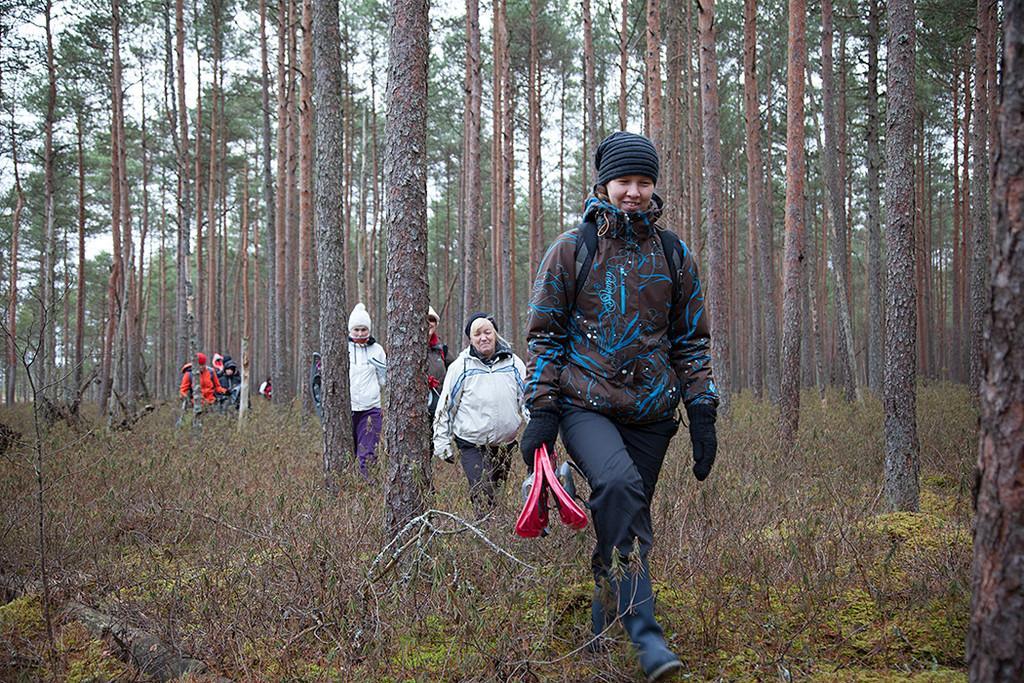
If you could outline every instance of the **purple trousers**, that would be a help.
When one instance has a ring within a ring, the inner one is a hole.
[[[376,407],[363,411],[353,411],[352,416],[353,433],[355,450],[359,465],[360,471],[364,478],[368,478],[368,469],[375,459],[375,449],[380,436],[382,424],[382,413],[380,408]]]

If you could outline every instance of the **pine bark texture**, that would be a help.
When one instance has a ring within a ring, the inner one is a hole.
[[[841,140],[836,111],[837,97],[832,55],[833,43],[832,0],[822,0],[822,89],[825,142],[823,149],[824,172],[829,198],[829,215],[832,233],[830,242],[837,330],[836,349],[846,401],[860,400],[856,379],[856,365],[854,357],[853,338],[847,279],[847,217],[844,199],[844,182],[841,173],[839,153]]]
[[[881,192],[880,179],[881,158],[879,143],[880,118],[878,92],[878,53],[880,41],[880,10],[878,0],[869,0],[867,59],[867,119],[866,142],[867,166],[867,227],[868,231],[867,256],[868,261],[867,286],[867,325],[868,343],[867,368],[868,386],[877,396],[882,393],[883,384],[884,352],[883,337],[884,333],[882,239],[880,197]]]
[[[176,363],[184,363],[190,355],[189,348],[190,331],[188,321],[187,301],[191,290],[189,267],[190,252],[191,198],[191,184],[189,180],[190,165],[188,135],[188,112],[185,99],[184,29],[183,0],[175,0],[175,45],[179,142],[177,153],[177,264],[175,356]]]
[[[730,316],[725,245],[725,229],[722,185],[723,173],[721,150],[720,113],[717,60],[714,30],[714,0],[699,0],[699,58],[701,77],[701,106],[703,117],[704,182],[706,198],[706,215],[709,249],[709,275],[705,297],[712,321],[712,358],[716,372],[720,413],[728,415],[730,404],[730,375],[729,332]]]
[[[300,194],[299,227],[299,275],[300,351],[299,376],[305,378],[305,370],[312,361],[313,354],[319,348],[318,319],[319,304],[316,297],[314,246],[314,210],[313,187],[314,183],[313,160],[313,132],[314,124],[313,99],[312,12],[311,0],[302,0],[302,58],[300,126]],[[301,381],[301,393],[303,409],[309,413],[313,413],[313,401],[309,381]]]
[[[337,0],[313,0],[313,23],[314,108],[316,131],[316,167],[315,206],[318,243],[321,357],[323,458],[326,490],[335,496],[339,491],[338,476],[353,451],[351,427],[351,403],[348,368],[348,342],[345,264],[343,259],[345,234],[339,209],[343,201],[342,169],[343,135],[339,9]]]
[[[43,164],[44,168],[44,235],[42,269],[40,276],[41,292],[41,309],[40,324],[42,328],[43,350],[36,362],[41,362],[42,378],[41,389],[44,396],[52,398],[56,397],[56,318],[55,282],[56,236],[54,194],[55,157],[53,143],[56,103],[56,70],[54,60],[52,21],[52,0],[46,0],[44,7],[47,83],[46,108],[44,120]]]
[[[780,442],[784,449],[791,448],[795,440],[799,422],[800,396],[801,320],[804,231],[805,118],[804,103],[806,52],[806,0],[789,0],[787,99],[785,244],[784,251],[782,359],[780,396]]]
[[[988,140],[989,136],[989,95],[988,91],[989,69],[989,34],[986,28],[989,0],[977,0],[977,21],[979,28],[976,35],[975,54],[975,80],[973,114],[974,123],[971,142],[972,157],[971,214],[972,225],[971,272],[971,336],[969,347],[970,376],[968,385],[973,393],[978,391],[981,379],[981,350],[983,346],[983,328],[987,310],[989,293],[988,280],[990,261],[990,203],[989,194],[990,172]]]
[[[661,29],[660,0],[647,0],[647,13],[645,67],[645,73],[647,93],[647,112],[649,123],[649,135],[663,159],[665,155],[665,146],[663,136],[662,93],[661,68]]]
[[[886,213],[886,248],[888,263],[886,286],[886,351],[883,398],[886,448],[884,489],[889,506],[895,510],[917,511],[919,504],[919,448],[916,423],[916,301],[914,223],[914,151],[915,24],[913,0],[890,0],[888,4],[887,70],[886,173],[885,201]]]
[[[1024,295],[1024,11],[1019,3],[1007,3],[1004,24],[1003,73],[997,132],[998,137],[992,205],[994,214],[989,315],[985,329],[987,342],[982,352],[983,378],[979,393],[981,413],[978,461],[978,484],[974,541],[971,618],[967,639],[967,662],[971,681],[1024,681],[1024,521],[1024,498],[1021,494],[1024,469],[1024,327],[1020,323],[1020,303]]]
[[[585,124],[583,146],[584,155],[583,172],[584,177],[596,178],[596,172],[592,167],[592,160],[593,154],[599,142],[598,135],[596,96],[595,58],[593,43],[593,23],[591,11],[591,0],[582,0],[583,46],[583,75]],[[584,195],[588,192],[590,188],[584,187]],[[565,226],[559,226],[561,230]]]
[[[755,398],[761,399],[765,372],[764,360],[767,355],[768,368],[775,368],[775,383],[774,392],[769,388],[769,395],[776,399],[777,389],[777,348],[774,353],[764,348],[776,344],[773,331],[771,335],[773,344],[767,344],[764,309],[771,307],[772,298],[767,293],[758,291],[759,286],[767,281],[762,270],[765,264],[760,254],[766,246],[762,237],[768,228],[765,224],[766,213],[760,208],[763,201],[763,163],[761,151],[761,127],[759,111],[756,69],[756,18],[757,0],[744,0],[744,105],[746,140],[747,168],[748,250],[747,255],[749,286],[751,298],[750,373],[752,387]]]
[[[479,0],[466,0],[467,18],[465,108],[465,148],[464,216],[465,252],[463,277],[464,281],[463,317],[479,309],[482,304],[481,294],[480,243],[482,231],[480,213],[481,200],[480,181],[481,152],[480,148],[482,83],[480,53]]]
[[[427,296],[426,128],[429,37],[428,0],[390,0],[388,77],[385,101],[387,114],[383,162],[387,243],[387,315],[389,326],[389,359],[388,380],[395,389],[387,392],[383,441],[387,465],[385,491],[387,529],[394,533],[425,509],[425,499],[431,485],[431,466],[424,392],[414,388],[423,387],[426,374]]]
[[[19,245],[21,217],[24,209],[24,194],[19,175],[14,119],[12,113],[11,130],[11,149],[15,182],[14,188],[15,196],[15,207],[12,215],[11,234],[9,283],[6,328],[6,346],[7,350],[5,362],[5,402],[9,405],[14,404],[18,362],[17,337],[18,271]]]

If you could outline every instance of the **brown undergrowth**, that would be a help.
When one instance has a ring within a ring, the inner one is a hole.
[[[343,497],[328,500],[321,488],[318,425],[259,402],[248,428],[240,435],[229,418],[209,417],[200,433],[175,428],[171,408],[160,409],[123,434],[55,426],[47,441],[45,524],[53,600],[57,607],[76,601],[93,606],[206,663],[213,672],[235,680],[446,681],[524,680],[635,681],[640,674],[621,629],[614,646],[600,655],[588,654],[591,527],[579,534],[559,526],[549,538],[526,541],[513,536],[522,468],[518,463],[495,512],[472,529],[440,512],[414,525],[384,553],[382,472],[365,484],[352,469],[342,477]],[[880,496],[883,452],[882,413],[877,399],[852,407],[830,394],[826,408],[811,394],[804,396],[799,442],[788,456],[776,446],[776,410],[740,396],[731,420],[720,425],[720,456],[710,480],[700,486],[692,479],[685,427],[673,443],[655,498],[657,609],[687,673],[679,680],[960,681],[969,601],[970,489],[976,417],[964,388],[937,383],[918,393],[923,486],[921,513],[887,513]],[[141,674],[116,660],[116,644],[92,637],[57,610],[55,656],[50,658],[42,621],[30,443],[9,449],[0,472],[0,578],[11,602],[0,608],[0,679],[133,680]],[[435,463],[433,508],[470,518],[461,468]],[[31,414],[25,406],[1,413],[0,420],[26,435]]]

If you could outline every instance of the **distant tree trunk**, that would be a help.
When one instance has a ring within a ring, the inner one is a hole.
[[[20,226],[24,203],[24,194],[20,179],[18,164],[17,139],[13,109],[11,115],[11,152],[13,164],[14,179],[15,205],[12,217],[11,234],[10,267],[6,329],[7,339],[7,353],[5,367],[5,400],[8,406],[15,402],[15,387],[18,361],[17,340],[18,269]]]
[[[426,316],[428,283],[426,268],[427,221],[426,204],[426,133],[429,36],[428,2],[424,0],[390,0],[388,73],[386,97],[387,118],[384,150],[384,185],[389,189],[384,206],[388,246],[387,273],[387,317],[389,321],[389,383],[384,430],[384,448],[388,455],[385,489],[386,510],[385,521],[389,533],[394,533],[425,508],[425,499],[431,486],[431,469],[427,422],[421,390],[426,372]]]
[[[962,232],[965,226],[961,220],[961,193],[959,160],[960,156],[960,76],[958,59],[957,69],[951,83],[953,147],[953,194],[952,221],[953,225],[952,246],[952,323],[950,373],[953,381],[962,381],[961,355],[962,331],[962,297],[960,289],[961,281],[960,274],[963,267],[963,254],[960,248]]]
[[[305,377],[304,369],[311,363],[313,354],[319,348],[318,321],[319,306],[316,300],[313,246],[314,217],[313,194],[314,175],[313,162],[313,86],[312,7],[311,0],[302,0],[302,99],[300,111],[300,202],[299,222],[300,266],[299,304],[301,322],[300,329],[300,377]],[[308,381],[301,381],[302,405],[306,411],[313,412],[313,403]]]
[[[288,204],[286,200],[288,154],[287,149],[289,112],[286,67],[287,34],[289,30],[287,20],[288,13],[286,0],[278,0],[277,104],[276,177],[275,217],[274,290],[273,349],[271,356],[272,366],[271,370],[273,391],[272,396],[275,403],[286,403],[291,396],[290,378],[287,373],[288,363],[286,356],[289,352],[287,346],[287,311],[286,294],[287,220]],[[344,205],[340,202],[332,208],[337,211]],[[344,279],[339,285],[344,287]]]
[[[273,344],[273,328],[276,317],[276,305],[274,291],[276,280],[276,248],[275,219],[276,215],[274,189],[271,166],[270,87],[269,62],[266,29],[266,0],[259,0],[261,75],[261,99],[262,103],[261,132],[261,184],[263,229],[266,236],[265,243],[265,251],[268,255],[267,262],[268,275],[267,280],[266,313],[267,326],[265,330],[260,326],[257,337],[262,337],[262,343],[257,342],[255,356],[262,362],[276,350]],[[259,367],[261,377],[276,363],[271,359],[268,366],[255,362],[254,367]],[[256,267],[256,280],[259,281],[259,268]],[[257,285],[257,299],[259,290]]]
[[[209,9],[211,16],[212,55],[210,101],[210,126],[207,189],[207,228],[205,290],[206,297],[202,304],[205,315],[202,319],[202,327],[205,331],[202,336],[203,341],[211,352],[220,347],[224,340],[218,335],[217,288],[218,279],[217,270],[217,225],[219,186],[218,154],[220,141],[219,81],[220,43],[221,39],[220,22],[221,5],[220,0],[210,0]]]
[[[646,48],[645,71],[647,94],[647,111],[650,124],[649,133],[663,159],[666,151],[663,138],[662,93],[661,70],[661,35],[660,0],[647,0],[647,7]]]
[[[55,121],[56,97],[56,73],[54,60],[53,37],[51,26],[52,0],[44,2],[44,24],[46,47],[47,91],[44,124],[43,158],[44,176],[44,235],[42,259],[42,271],[40,275],[41,302],[41,314],[39,323],[42,327],[43,350],[37,362],[41,361],[41,388],[44,396],[52,398],[56,396],[55,376],[56,368],[56,314],[55,283],[56,237],[54,195],[54,174],[55,156],[53,146],[53,130]]]
[[[721,154],[720,109],[717,78],[718,74],[714,27],[714,0],[698,0],[698,22],[700,42],[701,104],[703,119],[704,184],[707,200],[706,209],[709,249],[709,277],[705,296],[712,320],[712,355],[720,398],[719,411],[726,415],[729,411],[731,395],[729,341],[730,315],[723,213],[722,183],[723,171]]]
[[[249,246],[249,178],[248,147],[246,143],[244,156],[241,221],[241,241],[239,249],[241,262],[242,303],[243,327],[240,352],[239,365],[241,375],[239,393],[238,428],[241,429],[246,419],[249,406],[249,386],[250,380],[249,341],[252,333],[250,307],[249,260],[248,254]],[[312,69],[312,64],[306,63],[306,69]]]
[[[323,458],[326,490],[335,496],[339,490],[338,475],[353,452],[351,425],[351,399],[348,374],[347,307],[343,253],[345,236],[339,207],[343,200],[342,174],[343,136],[339,9],[337,0],[314,0],[312,30],[313,40],[316,153],[316,176],[315,199],[319,277],[322,400],[323,406]]]
[[[780,440],[783,450],[791,449],[797,436],[800,404],[801,279],[804,241],[804,222],[805,127],[804,106],[806,51],[806,0],[789,0],[787,91],[787,129],[786,194],[782,361],[780,396],[781,419],[780,426]]]
[[[479,262],[482,251],[480,242],[482,233],[480,213],[481,204],[480,181],[481,154],[480,149],[482,84],[480,54],[479,0],[466,0],[467,17],[465,107],[465,182],[463,188],[463,201],[464,231],[466,239],[463,279],[464,283],[464,299],[462,309],[464,316],[478,309],[482,306],[480,285],[481,275]]]
[[[837,96],[833,66],[833,45],[832,0],[822,0],[822,89],[825,142],[823,149],[826,182],[830,201],[829,217],[833,228],[830,241],[837,329],[837,353],[847,401],[860,400],[857,382],[850,308],[847,281],[847,218],[843,193],[844,185],[838,154],[841,144],[839,128],[837,124],[836,107]]]
[[[628,49],[628,34],[629,0],[622,0],[621,7],[621,24],[619,38],[619,76],[618,121],[620,131],[627,129],[627,93]]]
[[[867,278],[868,324],[868,385],[877,396],[882,393],[885,349],[883,342],[885,313],[883,309],[882,274],[883,270],[881,246],[882,242],[880,222],[880,187],[879,172],[881,165],[879,142],[878,61],[880,35],[880,11],[878,0],[870,0],[868,20],[867,121],[867,182],[868,274]]]
[[[990,173],[988,141],[989,135],[988,84],[989,52],[992,48],[988,41],[987,15],[989,0],[977,0],[977,23],[979,29],[976,35],[975,57],[974,124],[971,141],[972,153],[972,230],[971,303],[970,376],[969,386],[973,395],[978,392],[981,379],[981,352],[984,342],[982,335],[984,322],[987,312],[989,291],[988,276],[990,265],[990,208],[989,191]]]
[[[747,255],[748,273],[748,283],[751,305],[751,385],[755,398],[760,399],[763,391],[764,319],[762,308],[770,304],[771,298],[758,288],[767,281],[761,271],[764,265],[759,253],[765,248],[762,237],[766,230],[765,222],[766,214],[761,209],[763,186],[763,164],[761,152],[760,123],[756,69],[756,18],[757,0],[744,0],[744,93],[747,165],[748,247]],[[775,356],[768,353],[769,365],[774,365],[777,361]]]
[[[114,377],[114,338],[120,322],[123,288],[122,281],[123,275],[121,226],[123,202],[121,195],[123,170],[121,164],[123,157],[121,147],[123,140],[121,130],[123,123],[121,63],[120,56],[120,0],[112,0],[112,63],[111,170],[111,223],[113,247],[113,262],[108,283],[108,319],[102,354],[100,414],[109,416],[108,405]]]
[[[516,341],[516,279],[515,235],[516,227],[515,213],[514,168],[515,99],[516,91],[512,66],[511,47],[508,19],[507,0],[500,0],[501,13],[500,30],[502,34],[502,45],[500,69],[502,77],[501,165],[500,182],[501,191],[500,242],[501,277],[502,288],[498,290],[495,299],[496,314],[514,345]]]
[[[1020,323],[1020,293],[1024,280],[1024,201],[1021,189],[1024,184],[1024,125],[1024,12],[1018,2],[1005,4],[1003,67],[996,140],[993,197],[993,250],[989,315],[985,327],[986,342],[982,355],[984,376],[979,391],[981,414],[978,461],[971,617],[967,638],[967,662],[971,681],[1018,681],[1024,679],[1024,595],[1020,569],[1024,560],[1024,500],[1019,493],[1024,467],[1024,422],[1019,418],[1024,410],[1024,328]]]
[[[189,178],[188,111],[185,99],[185,85],[183,0],[175,0],[175,49],[177,84],[178,135],[179,143],[177,158],[177,187],[176,308],[175,363],[183,363],[191,355],[189,351],[190,333],[187,305],[188,292],[191,288],[189,268],[190,253],[191,195]]]
[[[888,263],[886,286],[886,359],[884,383],[884,400],[886,455],[885,464],[885,492],[890,507],[895,510],[917,510],[919,506],[919,449],[916,424],[915,319],[916,294],[914,278],[914,162],[913,158],[915,63],[915,24],[913,0],[890,0],[888,6],[886,160],[886,244]]]
[[[77,265],[76,316],[74,351],[74,372],[73,376],[74,400],[78,399],[78,392],[81,388],[83,377],[85,309],[85,240],[86,220],[85,189],[84,132],[83,112],[79,108],[76,119],[76,137],[78,184],[77,189],[78,198]],[[16,254],[12,254],[12,267],[16,260]],[[20,187],[16,187],[17,192],[20,196]],[[160,282],[162,292],[164,283]]]
[[[543,190],[541,160],[541,130],[543,126],[541,119],[541,85],[538,28],[539,0],[530,0],[530,47],[528,77],[528,107],[529,115],[528,138],[529,255],[528,271],[530,282],[537,273],[544,245],[544,231],[542,197]]]
[[[588,177],[595,178],[591,159],[599,141],[597,118],[595,60],[593,41],[593,24],[591,12],[591,0],[582,0],[583,46],[583,89],[584,107],[586,123],[584,129],[583,151],[584,157],[582,165],[584,179]],[[589,191],[586,180],[584,180],[584,195]]]

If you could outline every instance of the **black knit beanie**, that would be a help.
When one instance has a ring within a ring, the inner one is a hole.
[[[471,329],[473,324],[477,319],[484,318],[490,321],[496,332],[498,331],[498,327],[494,319],[490,314],[482,312],[478,312],[473,314],[467,319],[464,330],[466,337],[470,337]]]
[[[657,151],[649,138],[625,131],[618,131],[605,138],[596,149],[595,164],[597,172],[597,183],[603,185],[614,179],[629,175],[641,175],[649,177],[656,183],[659,175],[659,159]]]

